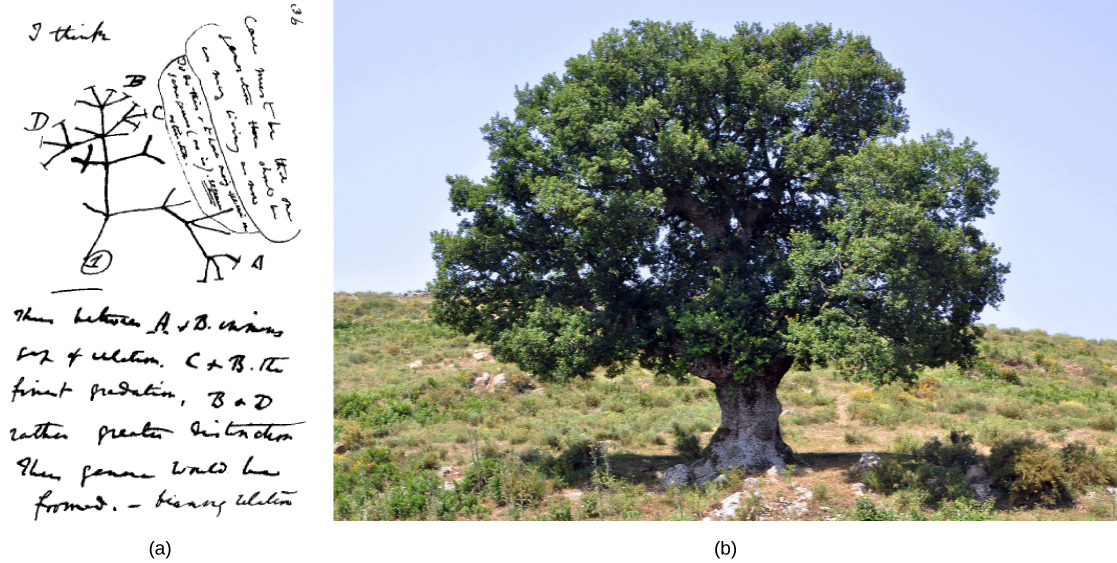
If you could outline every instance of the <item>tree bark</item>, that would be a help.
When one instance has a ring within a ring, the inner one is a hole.
[[[782,406],[777,398],[776,389],[792,363],[792,358],[787,356],[761,368],[761,373],[740,382],[733,378],[731,368],[705,370],[705,378],[713,382],[722,417],[721,425],[711,439],[707,450],[710,463],[716,469],[744,467],[750,470],[765,470],[772,466],[783,466],[792,461],[792,449],[782,440],[779,423]]]

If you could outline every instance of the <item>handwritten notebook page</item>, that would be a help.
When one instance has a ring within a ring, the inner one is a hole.
[[[5,169],[3,368],[3,519],[16,542],[4,552],[78,554],[99,542],[116,542],[149,555],[177,546],[203,554],[226,541],[243,548],[245,535],[330,520],[329,403],[331,374],[332,4],[223,1],[155,5],[137,2],[35,2],[10,7],[3,29],[9,68],[2,123]],[[269,549],[306,549],[306,543],[273,539]]]

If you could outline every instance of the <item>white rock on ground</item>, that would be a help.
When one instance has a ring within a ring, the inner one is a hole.
[[[693,481],[693,476],[689,467],[683,464],[678,464],[666,470],[659,481],[666,487],[677,487]]]
[[[498,389],[502,388],[508,384],[504,374],[497,374],[492,380],[490,386],[494,389]]]
[[[851,470],[851,474],[855,477],[859,476],[866,471],[873,469],[881,462],[880,456],[871,452],[863,452],[857,465]]]
[[[412,369],[417,369],[423,366],[423,364],[422,360],[416,360],[416,361],[409,364],[409,368]]]
[[[783,510],[796,516],[801,516],[808,511],[808,507],[807,503],[803,502],[794,502],[787,507]]]
[[[774,465],[768,469],[766,473],[769,477],[782,477],[788,474],[786,466],[778,465]]]
[[[722,520],[727,520],[734,517],[740,505],[740,500],[744,492],[737,492],[730,495],[722,501],[720,507],[713,510],[712,515]]]

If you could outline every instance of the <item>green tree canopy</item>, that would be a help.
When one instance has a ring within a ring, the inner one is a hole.
[[[791,454],[779,437],[776,385],[792,365],[833,364],[846,376],[881,382],[913,378],[917,369],[972,358],[979,332],[974,323],[984,306],[999,303],[1006,268],[972,222],[992,212],[997,172],[968,139],[958,144],[947,131],[912,142],[894,138],[908,128],[902,104],[903,75],[872,48],[869,38],[818,26],[786,24],[767,32],[758,24],[739,24],[731,37],[695,32],[690,25],[647,22],[608,32],[593,43],[589,53],[568,59],[564,75],[545,75],[538,85],[517,89],[515,117],[497,115],[482,130],[491,150],[492,174],[476,183],[462,176],[449,177],[451,208],[464,217],[456,232],[432,233],[439,273],[432,285],[435,319],[491,343],[493,354],[547,380],[586,376],[600,366],[615,374],[634,360],[655,371],[681,377],[691,374],[715,382],[723,421],[710,446],[718,465],[771,465]]]

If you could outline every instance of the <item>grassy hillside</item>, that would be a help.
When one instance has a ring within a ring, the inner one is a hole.
[[[749,485],[737,517],[771,519],[1115,519],[1117,499],[1102,487],[1117,485],[1117,343],[989,326],[978,363],[965,372],[954,366],[927,371],[915,385],[876,387],[841,381],[827,370],[789,373],[780,388],[783,435],[800,459],[792,474],[746,482],[747,475],[732,471],[719,484],[664,489],[657,477],[673,465],[695,461],[721,416],[709,384],[697,379],[679,383],[633,366],[617,379],[596,378],[563,384],[544,384],[515,366],[494,361],[483,344],[428,321],[426,297],[339,293],[334,295],[334,406],[336,519],[427,519],[684,520],[708,518],[726,496]],[[963,477],[967,466],[982,463],[992,480],[993,500],[978,503]],[[855,478],[849,472],[864,452],[875,452],[884,459],[880,466]],[[860,482],[869,488],[863,496],[852,488]]]

